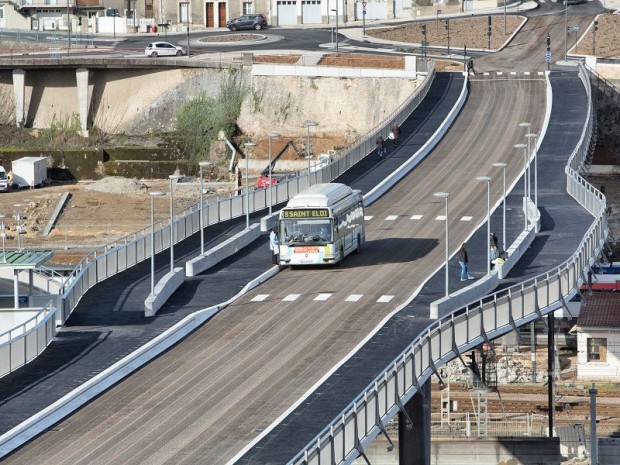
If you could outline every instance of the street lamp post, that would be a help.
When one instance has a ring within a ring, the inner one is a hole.
[[[182,175],[178,174],[169,175],[170,189],[170,271],[174,273],[174,226],[173,222],[174,218],[173,213],[174,213],[173,190],[174,189],[173,182],[178,180],[182,178]]]
[[[245,195],[246,199],[245,203],[246,217],[246,228],[249,228],[249,180],[248,176],[249,168],[249,153],[252,147],[255,147],[257,144],[253,142],[248,142],[244,144],[246,150],[245,157],[246,159],[245,168]]]
[[[151,200],[151,262],[151,274],[150,278],[151,284],[151,296],[154,296],[155,280],[155,251],[154,236],[155,232],[154,217],[154,201],[155,197],[160,197],[165,195],[165,193],[157,191],[149,193]]]
[[[14,213],[13,217],[17,224],[16,228],[17,238],[17,243],[18,251],[20,251],[21,252],[23,248],[21,235],[22,233],[21,218],[22,220],[21,214],[19,210]],[[20,204],[14,204],[14,208],[15,207],[19,209],[24,205]]]
[[[493,163],[493,167],[503,168],[503,194],[502,201],[503,208],[502,231],[502,250],[505,251],[506,249],[506,170],[507,164],[502,162]]]
[[[203,169],[211,165],[213,163],[206,161],[199,162],[200,174],[200,210],[199,215],[200,233],[201,255],[204,255],[204,221],[203,217],[204,207],[203,197],[204,191],[204,186]]]
[[[568,23],[567,19],[568,15],[568,5],[567,0],[564,0],[563,2],[565,6],[565,23],[564,27],[565,37],[565,48],[564,61],[567,61],[567,57],[568,31]]]
[[[527,179],[526,175],[527,165],[527,151],[526,153],[527,148],[526,144],[515,144],[513,147],[517,149],[523,150],[524,158],[524,192],[523,203],[525,223],[524,229],[527,230],[528,224],[527,198]]]
[[[490,185],[491,177],[487,176],[477,176],[476,179],[487,183],[487,238],[489,238],[491,233],[490,224]],[[491,274],[490,273],[490,263],[489,254],[487,251],[487,275]]]
[[[269,161],[268,170],[269,168],[268,177],[268,186],[269,208],[269,215],[273,214],[272,213],[272,205],[273,201],[272,196],[272,139],[280,136],[280,134],[276,132],[272,132],[268,134],[269,146]]]
[[[310,147],[310,127],[314,127],[319,126],[317,122],[309,120],[305,122],[305,125],[307,129],[307,150],[308,172],[308,188],[310,185],[310,160],[311,156]]]
[[[535,150],[534,155],[534,204],[538,207],[537,198],[537,150]],[[534,139],[534,149],[536,149],[536,139],[539,135],[536,133],[529,133],[524,136],[527,138],[528,154],[528,161],[531,156],[531,151],[530,140]],[[529,188],[531,189],[531,182]]]
[[[448,210],[448,203],[449,193],[445,192],[437,192],[433,194],[436,198],[445,199],[445,297],[449,296],[449,267],[448,269],[449,261],[449,233]]]
[[[339,27],[338,8],[338,4],[340,0],[336,0],[336,9],[333,9],[330,11],[335,12],[336,20],[336,32],[335,43],[336,49],[336,53],[337,55],[339,50],[338,47],[338,35]]]
[[[0,233],[2,240],[3,264],[4,263],[6,263],[6,251],[5,247],[6,233],[6,226],[3,219],[0,224]],[[0,218],[4,219],[5,215],[4,214],[0,214]]]
[[[529,141],[528,139],[527,150],[528,148],[527,158],[526,173],[526,177],[527,197],[530,198],[531,190],[531,181],[530,164]],[[531,123],[527,122],[522,122],[517,126],[524,128],[526,132],[526,134],[530,132]]]

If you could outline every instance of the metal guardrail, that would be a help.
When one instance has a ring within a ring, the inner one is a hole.
[[[431,436],[436,438],[493,437],[547,437],[548,417],[544,415],[528,413],[503,413],[499,414],[489,413],[483,416],[473,412],[456,413],[452,412],[448,415],[440,413],[431,413]]]
[[[170,243],[170,219],[159,220],[155,225],[155,232],[151,235],[151,226],[147,227],[114,241],[87,254],[76,266],[60,287],[60,293],[63,297],[63,306],[60,318],[62,322],[66,320],[87,290],[96,284],[149,258],[152,239],[157,253],[167,249]],[[331,181],[346,171],[370,153],[376,149],[375,140],[378,134],[387,135],[392,124],[396,123],[400,125],[424,99],[435,76],[434,66],[430,65],[430,69],[425,79],[415,93],[388,116],[381,125],[337,152],[332,162],[322,168],[276,184],[273,189],[274,204],[284,202],[311,185]],[[205,205],[203,211],[204,226],[207,226],[245,215],[246,195],[249,195],[248,203],[249,214],[268,208],[268,199],[269,189],[265,188],[241,195],[233,196]],[[174,241],[179,242],[199,231],[200,223],[200,211],[198,202],[173,215]]]
[[[567,192],[594,216],[594,220],[573,256],[553,270],[491,295],[476,306],[468,306],[432,323],[328,425],[288,463],[293,465],[351,464],[399,411],[400,407],[412,398],[438,367],[480,344],[507,333],[520,326],[541,318],[544,314],[566,305],[564,299],[585,280],[585,275],[592,261],[598,257],[608,234],[605,212],[605,197],[577,174],[577,169],[583,164],[591,135],[593,114],[590,87],[585,68],[581,63],[578,72],[588,95],[587,117],[579,143],[567,162]]]
[[[52,340],[56,334],[56,330],[55,319],[56,309],[53,305],[53,301],[51,299],[48,304],[37,312],[34,316],[18,326],[6,332],[0,334],[0,377],[4,376],[19,368],[37,357],[47,346]]]

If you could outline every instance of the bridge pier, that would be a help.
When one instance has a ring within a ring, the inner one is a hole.
[[[416,393],[410,401],[405,404],[405,412],[399,412],[398,422],[399,430],[399,465],[430,465],[431,427],[431,408],[430,404],[431,394],[431,385],[430,379],[420,387],[422,394]]]
[[[76,80],[77,88],[78,106],[80,122],[80,125],[83,137],[88,137],[87,121],[88,115],[88,94],[89,74],[89,70],[85,68],[78,68],[76,71]]]
[[[20,127],[24,125],[24,119],[25,111],[24,113],[25,90],[25,69],[13,69],[12,73],[12,77],[14,94],[15,116],[15,120],[16,126]]]

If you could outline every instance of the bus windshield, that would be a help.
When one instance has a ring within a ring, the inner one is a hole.
[[[280,232],[280,244],[285,245],[314,245],[325,244],[332,241],[332,221],[329,219],[283,219],[280,224],[281,227]]]

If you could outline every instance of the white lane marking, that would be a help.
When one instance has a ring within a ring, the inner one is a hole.
[[[393,221],[397,219],[398,217],[398,215],[389,215],[384,219],[387,221]]]
[[[524,74],[524,75],[529,76],[531,73],[529,71],[525,71]],[[541,1],[541,3],[544,3],[544,1]]]
[[[285,297],[284,297],[283,301],[294,301],[301,296],[299,295],[301,294],[290,294]]]
[[[368,216],[364,216],[364,220],[366,221],[370,221],[373,217],[372,215]]]
[[[377,301],[377,302],[382,303],[388,303],[395,297],[392,295],[382,295]]]
[[[345,301],[352,302],[356,302],[360,300],[363,296],[364,295],[358,294],[351,294],[353,295],[349,295],[345,300]]]
[[[414,220],[418,220],[422,219],[423,215],[414,215],[409,219]]]
[[[470,221],[474,218],[471,216],[463,216],[461,219],[461,221]]]
[[[514,71],[510,72],[511,75],[514,76],[518,73],[515,72]]]
[[[502,76],[503,74],[503,72],[499,71],[495,74],[497,74],[497,76]]]
[[[333,295],[330,293],[321,293],[316,297],[312,300],[319,301],[325,301],[331,297]]]
[[[439,215],[434,219],[440,221],[444,221],[446,220],[446,216],[444,215]]]
[[[258,294],[260,295],[256,295],[253,299],[252,297],[251,301],[256,302],[261,302],[267,299],[270,296],[267,294]]]
[[[544,74],[544,72],[539,71],[538,74],[539,76],[543,76]]]

